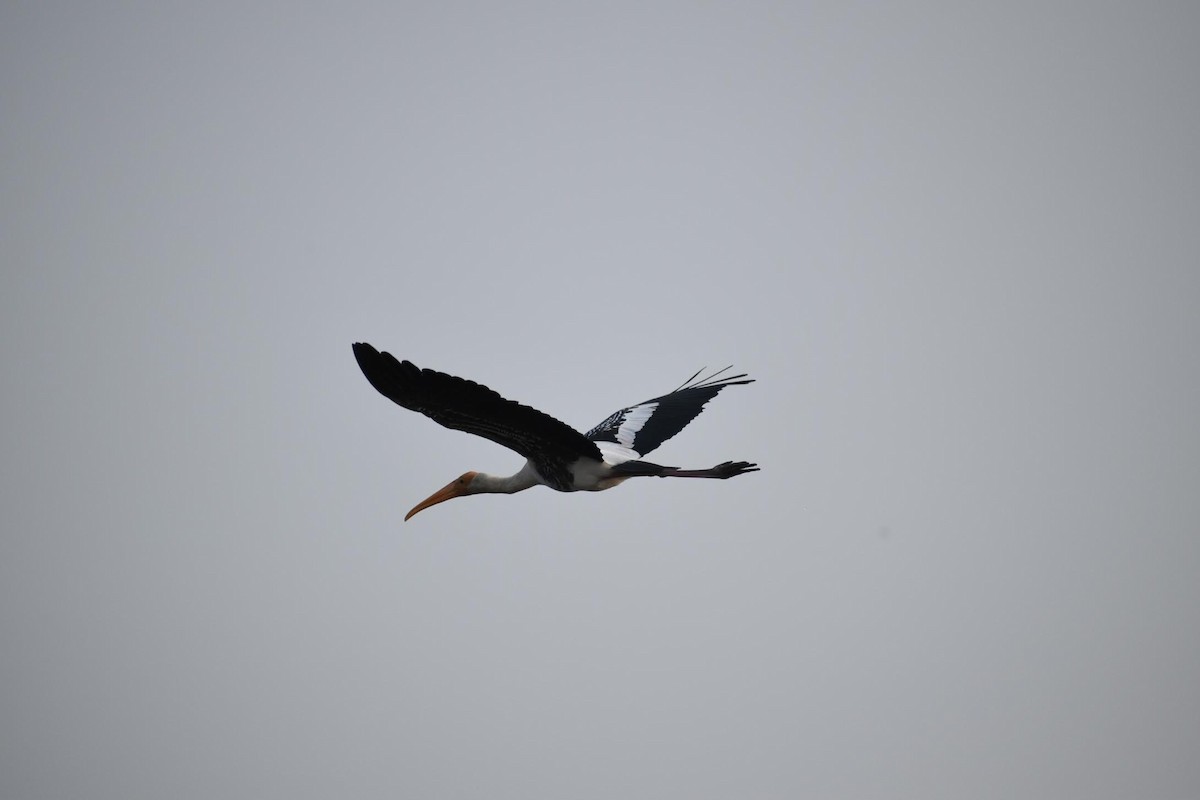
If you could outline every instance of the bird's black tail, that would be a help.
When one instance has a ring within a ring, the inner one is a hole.
[[[757,464],[741,461],[735,462],[727,461],[708,469],[696,469],[686,470],[675,467],[664,466],[645,461],[636,460],[624,462],[613,467],[612,475],[623,477],[634,477],[645,476],[726,479],[750,472],[759,471]]]

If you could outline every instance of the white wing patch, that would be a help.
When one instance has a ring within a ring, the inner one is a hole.
[[[601,452],[604,463],[614,465],[640,458],[640,454],[631,449],[612,442],[598,440],[595,443]]]
[[[624,447],[632,449],[636,435],[650,418],[658,407],[658,403],[654,402],[633,407],[623,419],[616,433],[617,442]]]
[[[620,426],[617,430],[617,442],[626,447],[634,447],[634,438],[654,413],[654,409],[659,407],[659,403],[647,403],[630,409],[624,420],[620,421]]]
[[[656,401],[631,408],[621,421],[615,433],[616,442],[597,440],[596,444],[601,451],[604,462],[613,465],[640,458],[641,454],[634,449],[636,436],[658,408]]]

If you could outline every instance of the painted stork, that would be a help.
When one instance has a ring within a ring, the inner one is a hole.
[[[516,451],[528,460],[518,473],[504,478],[470,470],[408,511],[405,521],[430,506],[461,496],[482,493],[516,493],[540,484],[559,491],[599,491],[613,487],[630,478],[643,476],[726,479],[759,469],[754,463],[727,461],[708,469],[680,469],[639,460],[681,430],[703,410],[704,405],[726,387],[754,382],[743,375],[719,377],[728,367],[699,380],[699,371],[671,393],[618,410],[584,435],[541,411],[501,397],[498,393],[473,381],[418,367],[364,343],[355,343],[352,348],[365,377],[381,394],[407,409],[417,411],[446,427],[478,435]]]

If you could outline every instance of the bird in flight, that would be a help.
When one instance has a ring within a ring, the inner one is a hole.
[[[453,498],[480,493],[516,493],[540,484],[563,492],[607,490],[632,477],[728,478],[759,470],[755,463],[727,461],[707,469],[682,469],[647,462],[641,458],[678,433],[702,411],[705,404],[726,387],[753,383],[744,375],[720,377],[729,367],[701,379],[698,372],[672,392],[616,411],[585,434],[540,411],[505,398],[481,384],[402,361],[365,343],[355,343],[352,350],[367,380],[383,395],[407,409],[419,412],[443,426],[481,436],[517,452],[528,460],[516,474],[504,478],[470,470],[415,506],[405,517],[406,521],[420,511]]]

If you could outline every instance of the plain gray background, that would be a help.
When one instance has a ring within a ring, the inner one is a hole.
[[[63,4],[8,2],[0,13],[0,347],[4,370],[0,564],[0,796],[7,798],[1186,798],[1200,796],[1200,324],[1200,110],[1197,6],[1187,3],[655,3]],[[640,480],[594,496],[531,492],[453,501],[401,524],[406,509],[466,469],[513,473],[520,457],[392,406],[364,381],[349,351],[354,340],[481,382],[579,427],[675,386],[698,367],[734,364],[759,382],[725,392],[654,460],[695,468],[745,458],[764,471],[729,482]]]

